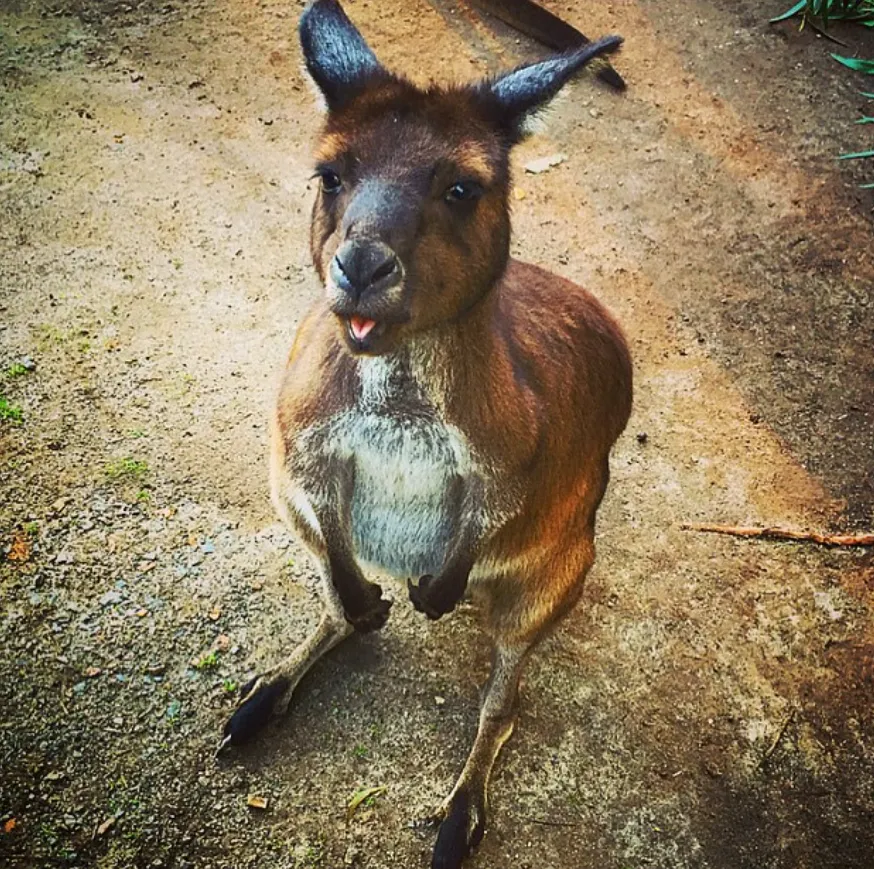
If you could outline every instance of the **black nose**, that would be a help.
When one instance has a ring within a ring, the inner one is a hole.
[[[371,242],[358,239],[345,242],[337,252],[331,263],[330,270],[331,276],[336,285],[346,292],[358,296],[366,292],[384,290],[394,286],[401,281],[401,268],[398,258],[392,250],[381,242]]]

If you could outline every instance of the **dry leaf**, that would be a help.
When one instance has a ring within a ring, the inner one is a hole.
[[[26,532],[16,530],[8,556],[9,561],[25,562],[30,559],[31,552],[31,547],[29,537]]]
[[[4,823],[3,828],[3,833],[7,834],[11,833],[13,829],[17,826],[17,821],[14,817],[9,819]]]
[[[353,795],[347,807],[347,820],[351,819],[360,805],[369,798],[379,795],[387,790],[387,786],[378,786],[363,789],[356,791]]]
[[[102,670],[101,668],[94,666],[90,666],[85,669],[83,675],[87,678],[93,678],[101,674]]]
[[[217,605],[213,609],[212,608],[208,614],[209,619],[213,621],[217,621],[220,617],[222,612],[221,607]]]
[[[517,187],[513,189],[513,194],[515,199],[520,201],[524,199],[527,195],[525,190]]]
[[[110,816],[100,824],[97,828],[96,834],[100,836],[104,835],[115,823],[117,819],[113,816]]]
[[[560,153],[556,153],[529,161],[524,166],[525,171],[534,174],[540,174],[562,163],[567,159],[566,155]]]
[[[251,794],[247,796],[247,805],[250,807],[262,810],[266,810],[269,801],[267,797]]]

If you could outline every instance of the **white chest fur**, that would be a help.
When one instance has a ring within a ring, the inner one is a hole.
[[[351,507],[351,534],[357,558],[400,577],[440,572],[446,552],[460,518],[454,514],[458,507],[451,502],[455,478],[467,478],[473,472],[467,441],[461,432],[447,423],[433,403],[429,401],[410,374],[393,361],[380,357],[359,360],[361,392],[355,407],[337,418],[331,428],[334,449],[354,467],[354,483]]]

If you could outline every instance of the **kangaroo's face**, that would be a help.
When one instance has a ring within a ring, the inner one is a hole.
[[[412,334],[457,318],[482,299],[500,278],[508,258],[510,228],[507,203],[509,149],[525,136],[527,123],[589,59],[621,44],[615,36],[490,79],[464,86],[422,90],[384,69],[336,0],[320,0],[306,8],[299,27],[305,65],[327,102],[328,116],[316,153],[316,174],[320,179],[311,228],[312,255],[347,347],[354,353],[382,354],[393,350]]]
[[[477,302],[500,276],[507,261],[509,240],[507,145],[486,118],[474,95],[463,91],[423,93],[402,82],[388,81],[376,85],[329,115],[316,155],[320,187],[314,205],[311,238],[313,258],[346,343],[353,352],[377,354],[393,349],[409,335],[455,317]]]

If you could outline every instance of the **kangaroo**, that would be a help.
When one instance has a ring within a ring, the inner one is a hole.
[[[519,675],[531,650],[577,601],[595,556],[594,519],[608,482],[610,449],[627,423],[631,407],[632,362],[620,328],[601,304],[583,288],[539,268],[509,258],[509,153],[527,134],[533,118],[590,59],[619,47],[620,37],[610,37],[473,84],[421,89],[383,67],[336,0],[319,0],[306,7],[298,27],[306,66],[328,108],[316,155],[317,194],[313,208],[310,247],[324,293],[298,327],[272,421],[271,476],[275,509],[310,552],[320,573],[324,612],[317,629],[285,659],[244,686],[239,706],[225,726],[221,747],[246,742],[275,714],[285,712],[296,685],[313,662],[352,633],[374,631],[385,625],[392,604],[363,572],[370,567],[406,581],[409,600],[430,620],[450,614],[467,591],[479,606],[484,627],[495,647],[473,747],[456,785],[439,809],[433,869],[456,869],[485,834],[488,778],[501,746],[512,733]]]

